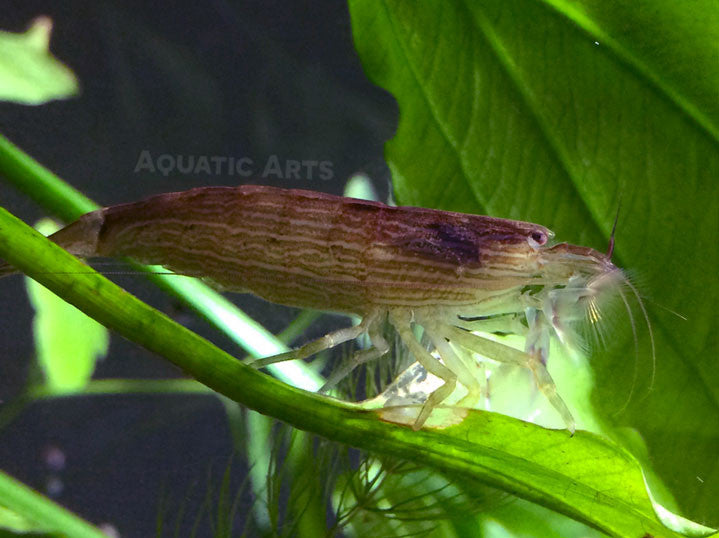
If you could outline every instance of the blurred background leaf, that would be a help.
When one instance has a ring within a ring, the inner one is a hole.
[[[32,105],[40,104],[55,99],[62,99],[77,95],[79,91],[79,83],[70,69],[53,57],[49,50],[49,44],[53,21],[47,17],[37,17],[25,33],[19,34],[0,31],[0,100]]]
[[[107,329],[33,280],[27,277],[26,282],[30,301],[36,313],[33,322],[33,327],[37,360],[43,372],[47,386],[52,391],[58,393],[76,391],[84,387],[92,376],[96,360],[103,358],[107,352],[109,344],[109,335]],[[49,235],[58,229],[58,225],[48,219],[44,219],[36,225],[36,229],[45,235]]]
[[[687,4],[663,1],[633,3],[547,0],[414,2],[389,0],[380,6],[350,1],[356,45],[369,78],[394,94],[401,110],[397,135],[385,146],[398,203],[480,213],[541,223],[555,230],[558,239],[605,250],[615,213],[622,202],[614,261],[633,275],[648,307],[656,344],[656,371],[652,359],[649,332],[636,308],[639,355],[636,359],[629,320],[623,316],[608,323],[609,347],[595,350],[590,358],[594,375],[593,406],[605,422],[603,430],[648,462],[671,494],[663,494],[659,482],[653,490],[665,504],[689,518],[714,527],[719,525],[719,390],[717,318],[719,246],[718,175],[719,6],[707,0]],[[549,369],[572,368],[571,364],[554,361]]]

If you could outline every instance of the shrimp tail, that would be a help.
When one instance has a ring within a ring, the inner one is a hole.
[[[105,221],[104,210],[100,209],[86,214],[81,217],[69,225],[61,229],[48,237],[52,241],[71,253],[76,256],[86,258],[97,256],[98,252],[99,237]],[[0,260],[0,278],[12,275],[18,272],[16,268],[10,264]]]

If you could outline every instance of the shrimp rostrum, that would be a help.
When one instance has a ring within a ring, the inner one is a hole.
[[[399,207],[315,192],[246,185],[237,187],[210,187],[158,195],[139,202],[108,207],[87,214],[50,237],[78,257],[129,256],[143,263],[159,264],[180,273],[209,279],[228,291],[249,292],[275,303],[359,315],[362,321],[356,326],[340,329],[292,351],[255,361],[252,366],[261,367],[280,361],[302,359],[367,333],[372,346],[360,351],[330,377],[326,389],[362,363],[387,355],[390,347],[381,330],[388,321],[421,366],[444,382],[425,400],[412,427],[420,429],[434,409],[453,392],[458,382],[468,390],[460,406],[479,397],[480,384],[459,355],[471,352],[495,361],[523,366],[532,372],[536,385],[561,416],[570,432],[576,425],[546,368],[551,335],[571,345],[573,321],[595,313],[597,299],[608,286],[627,280],[607,256],[592,249],[564,243],[549,245],[552,233],[541,225],[511,220],[412,207]],[[512,331],[524,335],[526,344],[524,352],[477,334],[475,330],[490,332],[502,319],[511,319]],[[413,326],[420,325],[440,361],[417,338]]]

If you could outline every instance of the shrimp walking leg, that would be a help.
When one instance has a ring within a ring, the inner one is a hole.
[[[474,407],[479,402],[481,395],[481,386],[477,377],[442,334],[441,330],[432,320],[421,318],[421,324],[424,328],[427,335],[433,343],[445,366],[455,373],[460,384],[466,388],[468,392],[456,405],[460,406]]]
[[[354,370],[357,366],[381,357],[389,351],[390,346],[382,335],[382,323],[385,316],[376,316],[368,322],[367,333],[370,339],[371,347],[365,350],[356,352],[339,368],[332,373],[327,381],[318,392],[326,392]]]
[[[541,350],[537,349],[528,354],[505,345],[449,325],[443,325],[443,332],[448,339],[463,347],[499,362],[516,364],[529,369],[532,373],[538,388],[562,417],[569,431],[573,434],[575,430],[575,422],[567,406],[557,392],[554,382],[542,361]]]
[[[431,393],[425,402],[413,426],[413,430],[419,430],[429,417],[433,409],[448,397],[455,389],[457,378],[455,373],[432,356],[416,339],[411,329],[411,314],[404,310],[392,310],[390,314],[390,320],[403,342],[409,349],[421,366],[428,372],[444,381],[444,384]]]
[[[520,335],[526,334],[527,328],[521,321],[523,316],[515,312],[499,316],[493,316],[483,319],[465,319],[459,318],[453,322],[454,325],[470,331],[478,331],[490,333],[496,332],[509,333]]]
[[[268,357],[257,359],[247,364],[253,367],[261,368],[271,364],[286,361],[303,359],[325,350],[354,339],[366,332],[370,319],[367,318],[358,325],[337,330],[293,350]]]

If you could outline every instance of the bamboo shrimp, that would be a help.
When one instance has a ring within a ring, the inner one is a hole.
[[[553,233],[541,225],[513,220],[413,207],[402,207],[308,191],[246,185],[235,187],[207,187],[153,196],[142,201],[108,207],[88,213],[49,238],[75,255],[86,258],[128,256],[142,263],[157,264],[186,275],[208,279],[227,291],[248,292],[274,303],[358,315],[362,320],[358,326],[340,329],[289,352],[253,361],[257,369],[279,361],[302,359],[366,334],[372,346],[357,353],[329,379],[326,389],[361,364],[387,355],[390,347],[382,335],[383,323],[388,322],[424,369],[444,381],[423,404],[412,427],[419,430],[435,408],[451,394],[458,382],[468,390],[458,406],[478,399],[482,387],[456,355],[466,350],[496,361],[523,366],[531,372],[537,385],[573,434],[576,424],[547,370],[550,335],[572,345],[574,320],[597,315],[597,300],[604,292],[628,281],[608,256],[593,249],[564,243],[550,244]],[[498,326],[526,337],[524,352],[475,334],[474,330]],[[421,325],[441,361],[420,344],[411,327]],[[0,266],[0,275],[13,269]]]

